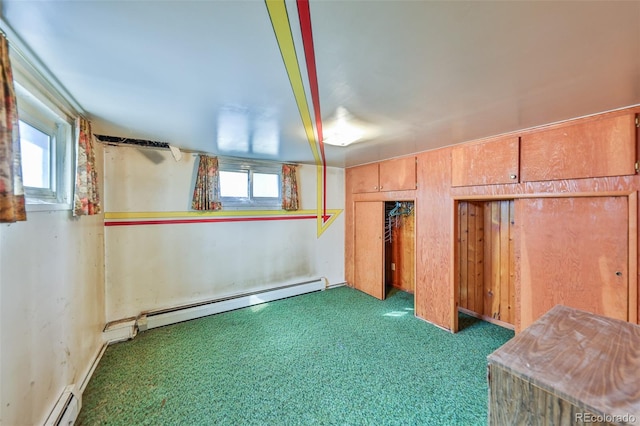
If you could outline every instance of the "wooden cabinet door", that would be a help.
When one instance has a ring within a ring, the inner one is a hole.
[[[384,244],[382,236],[384,228],[384,202],[355,202],[355,213],[354,217],[355,229],[355,270],[354,287],[378,299],[384,299],[385,295],[384,288]]]
[[[497,184],[517,183],[519,171],[519,137],[507,137],[474,144],[465,144],[453,147],[451,152],[452,158],[452,186],[467,186]]]
[[[635,116],[631,114],[602,118],[548,130],[535,132],[521,137],[521,181],[539,181],[629,175],[635,174],[636,150],[636,137]]]
[[[627,197],[582,197],[578,198],[558,198],[520,199],[515,201],[515,215],[520,234],[521,302],[521,330],[526,327],[557,304],[560,304],[617,319],[627,321],[629,313],[629,214]]]
[[[407,157],[403,158],[388,160],[379,163],[379,175],[380,191],[412,190],[416,190],[416,157]]]
[[[356,193],[379,192],[379,182],[378,178],[379,174],[378,167],[378,163],[354,167],[348,170],[351,182],[351,189],[352,193]]]

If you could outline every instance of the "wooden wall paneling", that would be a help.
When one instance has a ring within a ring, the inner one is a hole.
[[[452,303],[450,315],[450,326],[448,329],[453,333],[459,332],[459,309],[461,309],[459,304],[460,296],[460,254],[459,233],[460,227],[459,202],[454,199],[452,211],[453,213],[450,224],[453,233],[451,237],[453,240],[451,245],[449,245],[451,265],[449,272],[450,282],[449,280],[450,290],[449,295]],[[420,265],[419,263],[416,268],[417,273]],[[416,302],[418,300],[416,295]]]
[[[454,208],[454,202],[450,196],[451,174],[451,148],[445,148],[418,154],[418,165],[416,197],[416,280],[415,307],[417,316],[439,326],[453,331],[457,322],[457,290],[453,285],[457,280],[454,275],[457,256],[453,239],[455,235],[454,231],[457,218]]]
[[[628,295],[629,291],[629,211],[627,197],[604,197],[518,199],[516,213],[521,249],[521,327],[525,328],[558,303],[609,317],[627,321],[629,317]]]
[[[401,217],[401,226],[393,228],[392,261],[395,265],[395,271],[392,272],[393,276],[393,285],[401,290],[414,293],[415,289],[415,214]]]
[[[500,319],[501,269],[501,257],[502,253],[501,246],[502,242],[501,233],[501,210],[499,201],[490,202],[491,214],[491,226],[490,230],[492,237],[492,244],[490,250],[491,267],[490,280],[485,286],[485,315],[495,319]]]
[[[469,261],[468,263],[468,230],[469,226],[468,219],[468,202],[463,202],[459,204],[459,226],[460,230],[459,239],[460,242],[459,247],[459,274],[460,278],[459,303],[460,306],[466,309],[474,309],[469,307],[469,297],[468,290],[469,286],[468,279],[469,275],[468,270]],[[472,301],[474,300],[472,296]]]
[[[350,187],[352,193],[356,193],[379,192],[379,164],[377,163],[354,167],[350,169]]]
[[[474,245],[475,249],[475,288],[473,292],[475,296],[475,311],[480,314],[484,314],[483,307],[484,277],[485,262],[484,259],[485,255],[484,246],[484,203],[472,203],[475,210],[475,241]]]
[[[345,208],[346,231],[345,252],[345,272],[347,281],[352,283],[353,269],[353,201],[416,199],[417,214],[416,219],[416,316],[447,329],[452,329],[457,316],[455,304],[459,287],[452,284],[460,278],[455,273],[459,264],[457,246],[453,238],[458,231],[456,223],[458,216],[453,208],[458,201],[477,200],[516,199],[513,208],[516,229],[512,232],[514,267],[512,274],[516,289],[511,296],[516,330],[524,328],[520,317],[527,317],[526,290],[519,284],[523,279],[526,268],[527,256],[522,250],[526,243],[521,241],[521,227],[526,227],[519,218],[521,206],[518,200],[525,198],[542,197],[583,197],[596,195],[627,196],[640,190],[640,177],[636,175],[601,177],[586,179],[541,181],[519,183],[451,187],[451,147],[418,154],[417,190],[370,193],[353,193],[347,190]],[[630,254],[634,256],[629,261],[629,273],[636,271],[633,278],[638,285],[637,221],[635,230],[629,230],[636,239],[636,244],[629,240]],[[565,127],[567,122],[519,132],[516,136]],[[637,300],[638,288],[629,288],[629,296],[636,294],[635,298],[630,300],[629,309],[635,306],[636,317],[640,314],[640,305]],[[640,110],[636,108],[626,111],[603,114],[602,117],[613,117]],[[601,118],[579,119],[575,122],[587,122]],[[346,170],[346,181],[350,180],[350,169]],[[636,255],[631,254],[632,247]],[[448,289],[441,286],[448,284]],[[347,184],[348,189],[353,185]]]
[[[345,279],[348,286],[353,286],[354,282],[354,266],[355,234],[354,211],[354,203],[351,189],[352,181],[352,169],[346,169],[345,174],[345,208],[344,212],[345,218]]]
[[[481,315],[483,311],[484,253],[483,239],[484,231],[484,220],[483,205],[467,201],[458,203],[458,213],[459,217],[457,230],[458,234],[457,241],[457,250],[459,259],[458,274],[458,284],[459,288],[458,297],[460,307]]]
[[[622,115],[604,117],[596,120],[583,121],[557,128],[530,133],[521,137],[521,181],[536,181],[629,175],[635,174],[636,150],[636,137],[635,116],[630,113]]]
[[[629,317],[628,321],[636,324],[640,324],[640,303],[639,298],[638,261],[637,263],[638,255],[638,192],[633,192],[628,196],[629,212]]]
[[[380,191],[412,190],[416,190],[416,156],[410,156],[396,159],[388,160],[379,163],[379,187]]]
[[[406,291],[413,293],[415,292],[415,215],[403,217],[403,224],[400,229],[401,245],[399,264],[401,288]]]
[[[477,217],[476,210],[476,206],[470,202],[468,204],[468,211],[467,218],[468,222],[467,231],[468,231],[467,238],[467,275],[466,279],[467,283],[467,291],[470,296],[468,298],[468,304],[474,311],[476,303],[475,291],[476,287],[476,281],[477,253],[483,249],[477,247],[476,230],[476,221]]]
[[[488,294],[493,294],[493,288],[492,283],[494,282],[493,271],[494,259],[493,261],[495,231],[494,231],[492,210],[493,202],[483,202],[483,209],[484,215],[483,219],[484,225],[484,234],[483,245],[485,256],[485,261],[483,269],[483,286],[482,291],[479,296],[479,301],[482,305],[480,312],[489,316],[491,315],[491,304],[486,301],[491,298],[489,298]]]
[[[454,146],[452,150],[452,179],[451,186],[465,186],[495,184],[517,183],[519,172],[519,136],[510,136]]]
[[[516,254],[515,250],[516,238],[514,230],[515,228],[515,217],[514,200],[508,200],[509,216],[508,230],[509,250],[509,257],[508,261],[509,267],[509,277],[507,283],[508,292],[509,296],[507,302],[505,321],[511,324],[515,325],[516,321],[515,315],[516,275]],[[503,308],[502,313],[506,311]]]
[[[354,287],[378,299],[384,299],[385,294],[384,283],[384,242],[383,238],[384,222],[384,202],[356,202],[354,207],[355,213],[355,272]]]
[[[397,286],[396,282],[397,280],[397,273],[392,268],[392,264],[396,262],[395,244],[385,241],[384,246],[384,255],[385,273],[385,277],[384,281],[386,286],[392,285],[393,286]],[[386,216],[384,222],[385,230],[383,234],[384,235],[386,234],[387,220]],[[385,209],[386,212],[386,206]]]
[[[509,307],[511,290],[509,286],[510,282],[511,267],[510,263],[511,257],[510,253],[511,249],[509,236],[510,226],[509,201],[505,200],[500,202],[500,241],[500,290],[499,309],[497,319],[510,323],[512,323],[509,318]]]

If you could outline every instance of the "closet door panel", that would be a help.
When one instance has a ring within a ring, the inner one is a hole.
[[[383,238],[384,224],[384,202],[355,202],[355,272],[354,287],[359,290],[379,299],[384,299],[384,242]]]
[[[516,216],[519,224],[521,255],[521,329],[526,327],[557,304],[564,305],[624,321],[628,321],[629,303],[629,214],[627,197],[581,197],[573,198],[516,199]]]

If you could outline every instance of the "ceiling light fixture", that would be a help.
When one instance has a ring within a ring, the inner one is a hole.
[[[338,146],[344,147],[356,142],[359,142],[372,137],[372,127],[366,123],[359,120],[354,117],[343,107],[338,107],[333,118],[323,122],[323,143]]]

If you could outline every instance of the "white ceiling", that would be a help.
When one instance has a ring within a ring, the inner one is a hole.
[[[310,1],[322,118],[327,120],[340,105],[347,108],[352,114],[379,127],[379,137],[344,148],[326,146],[327,165],[343,167],[379,160],[640,103],[640,1],[561,2],[407,1]],[[167,142],[182,148],[217,154],[309,163],[314,162],[264,1],[53,1],[3,0],[1,16],[93,120],[94,133]],[[306,73],[295,1],[286,0],[288,12],[306,85]]]

